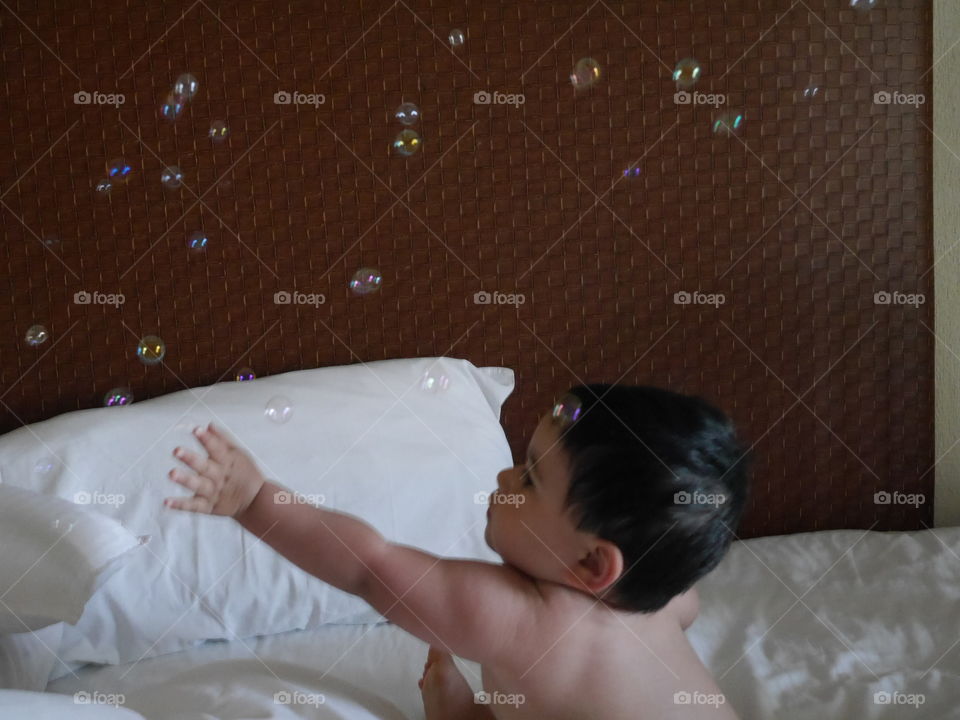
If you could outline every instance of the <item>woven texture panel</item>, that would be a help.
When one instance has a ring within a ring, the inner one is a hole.
[[[786,3],[765,0],[609,3],[402,0],[394,3],[88,2],[12,3],[1,12],[4,86],[0,163],[3,223],[0,306],[0,431],[101,403],[107,389],[128,385],[138,400],[232,378],[242,365],[264,376],[292,370],[401,357],[448,355],[517,370],[517,387],[502,416],[515,457],[521,458],[536,421],[569,386],[583,382],[650,383],[706,397],[731,415],[756,457],[752,495],[741,537],[833,528],[915,529],[932,523],[933,443],[932,104],[877,103],[877,91],[931,94],[931,16],[927,2],[903,0],[860,14],[838,0]],[[704,67],[695,91],[720,94],[746,118],[738,137],[712,133],[713,106],[675,103],[674,63],[691,55]],[[392,115],[402,100],[419,105],[422,149],[407,159],[389,149],[401,126]],[[196,75],[201,89],[173,124],[157,112],[174,79],[184,71]],[[164,364],[146,368],[133,355],[139,336],[159,334],[168,344]],[[349,278],[361,266],[379,267],[384,279],[380,292],[359,298],[348,291]],[[93,189],[115,156],[134,167],[128,182],[102,197]],[[568,76],[581,57],[596,58],[603,74],[594,87],[575,91]],[[324,294],[320,306],[276,304],[277,291]],[[76,104],[77,91],[124,94],[123,105]],[[875,492],[925,493],[921,505],[875,503]],[[122,306],[75,303],[79,291],[124,295]],[[522,305],[475,303],[480,291],[524,294]],[[877,292],[924,294],[924,304],[876,303]],[[166,164],[183,169],[184,187],[167,191],[158,180]],[[523,104],[476,103],[479,91],[523,95]],[[211,237],[204,253],[190,254],[184,238],[200,227]],[[723,304],[677,302],[676,292],[723,294]],[[324,95],[317,105],[274,102],[278,92]],[[30,348],[23,336],[37,322],[49,328],[49,341]],[[231,135],[215,144],[206,133],[214,119],[226,120]],[[454,27],[465,31],[465,44],[452,50],[446,38]]]

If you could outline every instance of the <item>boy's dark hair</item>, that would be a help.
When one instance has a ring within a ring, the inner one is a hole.
[[[672,597],[685,591],[717,565],[729,547],[744,508],[748,485],[748,469],[753,460],[739,443],[732,423],[721,411],[702,399],[648,386],[591,384],[576,386],[569,391],[580,401],[580,412],[572,422],[560,424],[561,441],[570,462],[570,484],[565,507],[572,510],[579,529],[593,533],[617,545],[624,557],[624,573],[615,583],[608,598],[615,606],[629,611],[652,612],[664,607]]]

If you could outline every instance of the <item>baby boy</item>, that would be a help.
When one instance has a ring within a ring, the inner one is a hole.
[[[389,541],[357,517],[304,504],[277,503],[273,498],[285,489],[266,480],[248,454],[214,425],[194,431],[207,454],[177,448],[173,453],[187,468],[171,469],[170,478],[194,494],[165,500],[168,508],[230,516],[305,571],[347,592],[360,596],[384,617],[431,645],[420,685],[427,720],[532,719],[540,720],[737,719],[735,712],[686,638],[685,631],[699,612],[695,583],[717,565],[731,543],[746,500],[749,459],[726,415],[702,399],[652,387],[594,384],[574,387],[536,426],[523,464],[501,471],[487,511],[486,542],[503,560],[502,564],[440,557]],[[481,664],[483,692],[474,694],[452,661],[452,654]]]

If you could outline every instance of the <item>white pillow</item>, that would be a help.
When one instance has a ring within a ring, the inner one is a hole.
[[[42,628],[60,622],[74,623],[78,621],[89,598],[110,575],[117,571],[130,550],[140,545],[140,541],[115,519],[59,498],[45,496],[27,489],[0,483],[0,585],[0,633],[19,633]]]
[[[63,629],[63,623],[57,623],[36,631],[4,635],[0,635],[0,688],[34,691],[42,691],[46,688],[49,678],[57,663],[56,653],[60,645]],[[63,674],[69,673],[69,668],[63,667]]]
[[[63,695],[48,693],[0,690],[0,718],[28,718],[32,720],[61,720],[66,717],[75,720],[143,720],[143,716],[129,709],[105,703],[123,699],[102,693],[79,692],[72,695]]]
[[[271,634],[331,623],[370,623],[383,619],[365,603],[308,575],[227,518],[193,514],[162,507],[163,498],[187,492],[167,478],[176,445],[200,447],[189,432],[196,424],[218,423],[251,452],[267,477],[330,507],[362,517],[390,540],[444,555],[497,561],[483,539],[486,503],[475,496],[495,489],[497,472],[513,462],[499,419],[500,407],[513,389],[513,372],[505,368],[477,368],[465,360],[424,357],[309,370],[243,382],[226,382],[126,406],[73,412],[0,437],[0,473],[43,492],[99,503],[99,510],[123,521],[134,533],[152,535],[152,541],[101,589],[75,627],[66,626],[59,657],[66,662],[122,663],[182,649],[198,641]],[[265,418],[264,407],[278,394],[293,399],[293,416],[281,425]],[[423,383],[425,373],[447,382]]]

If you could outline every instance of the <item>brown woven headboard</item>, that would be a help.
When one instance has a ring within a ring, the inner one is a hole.
[[[1,142],[4,286],[0,295],[0,431],[100,403],[107,389],[126,384],[138,400],[234,377],[237,367],[250,366],[261,376],[306,368],[401,357],[447,355],[516,369],[517,386],[502,419],[518,459],[539,417],[568,386],[586,381],[654,384],[707,398],[731,414],[758,459],[742,537],[829,528],[913,529],[932,523],[933,399],[931,32],[930,5],[919,0],[879,1],[874,9],[855,12],[848,1],[534,2],[404,0],[348,3],[78,1],[11,4],[0,10],[4,82]],[[703,73],[693,91],[726,96],[726,108],[744,114],[740,133],[727,138],[712,132],[713,106],[675,103],[674,65],[686,56],[699,59]],[[422,147],[407,159],[391,151],[401,101],[417,103]],[[200,90],[171,124],[158,111],[175,78],[186,71],[197,76]],[[165,364],[147,368],[133,356],[139,337],[150,333],[166,340]],[[360,298],[348,291],[349,278],[363,265],[380,269],[380,291]],[[130,179],[105,195],[94,190],[114,157],[130,163]],[[596,59],[601,75],[594,87],[575,89],[569,77],[578,58]],[[275,304],[275,291],[324,294],[321,306]],[[920,506],[874,503],[874,492],[925,493]],[[80,291],[124,295],[123,306],[74,303]],[[475,303],[480,290],[525,296],[521,305]],[[181,167],[184,186],[171,192],[159,183],[163,166]],[[190,253],[185,237],[201,227],[210,239],[204,252]],[[50,339],[33,348],[23,338],[34,323],[46,326]],[[217,144],[207,134],[214,119],[225,119],[231,134]],[[451,48],[447,35],[462,29],[464,44]]]

